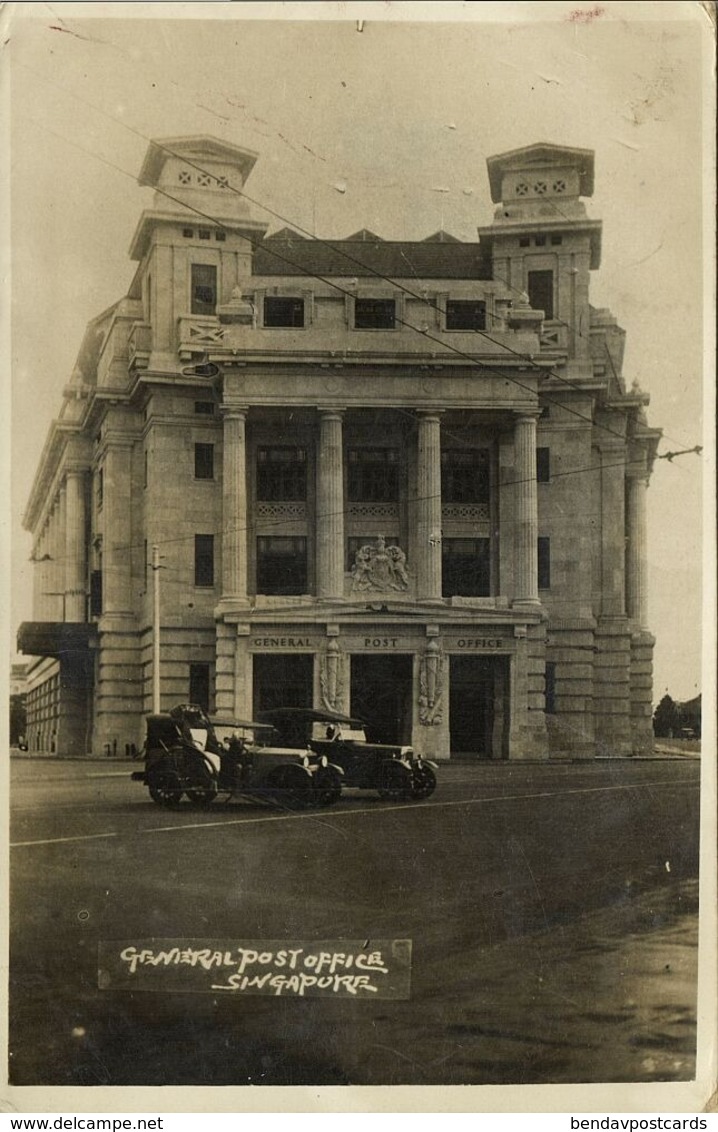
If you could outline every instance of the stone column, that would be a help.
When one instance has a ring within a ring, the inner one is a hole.
[[[438,600],[442,598],[441,528],[442,524],[441,489],[440,411],[420,411],[418,416],[417,507],[417,531],[415,571],[417,582],[417,599],[422,600]]]
[[[646,494],[648,483],[648,474],[642,470],[636,474],[629,474],[628,479],[627,517],[626,580],[627,591],[626,596],[628,616],[633,620],[637,628],[643,630],[647,629],[647,612],[646,587],[647,569],[646,538]]]
[[[246,479],[246,427],[247,407],[228,404],[221,407],[224,415],[223,438],[223,537],[222,568],[222,600],[247,601],[247,502]]]
[[[317,562],[317,594],[320,599],[335,599],[343,597],[344,587],[344,517],[342,422],[342,410],[320,408],[320,425],[317,482],[316,546]]]
[[[538,514],[536,472],[536,418],[532,415],[517,416],[514,434],[514,448],[515,452],[514,473],[516,492],[514,605],[538,606]]]
[[[67,472],[65,496],[65,570],[64,574],[65,606],[64,619],[69,622],[84,622],[86,618],[86,598],[87,568],[85,535],[86,527],[86,508],[84,475],[82,471],[73,469]],[[125,557],[129,560],[129,551],[125,551]]]
[[[600,446],[601,468],[601,583],[602,598],[601,613],[603,617],[625,617],[625,446],[622,442],[614,443],[608,441]]]

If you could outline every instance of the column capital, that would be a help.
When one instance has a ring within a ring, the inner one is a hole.
[[[515,424],[522,424],[535,425],[540,415],[541,410],[537,407],[535,411],[522,409],[520,410],[513,410]]]
[[[419,420],[430,420],[435,419],[438,423],[446,410],[438,408],[416,408],[415,412]]]
[[[322,418],[325,418],[341,420],[346,410],[346,406],[337,406],[317,405],[316,408],[317,413],[321,415]]]
[[[221,414],[227,419],[245,419],[249,410],[249,405],[242,403],[224,402],[219,405]]]

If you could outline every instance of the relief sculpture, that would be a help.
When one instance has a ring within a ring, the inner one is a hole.
[[[419,712],[420,722],[427,726],[440,724],[442,720],[444,672],[444,657],[436,640],[430,640],[421,659],[419,685]]]
[[[387,546],[383,535],[379,535],[374,545],[368,544],[362,546],[357,550],[352,571],[352,591],[405,591],[408,587],[409,582],[406,564],[406,554],[399,546],[391,545]]]

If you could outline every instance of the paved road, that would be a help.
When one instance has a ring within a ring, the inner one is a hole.
[[[246,803],[165,811],[151,804],[143,787],[129,782],[130,765],[12,760],[11,1080],[22,1084],[440,1084],[689,1079],[693,1070],[699,764],[688,760],[560,765],[504,764],[442,767],[439,791],[426,803],[392,805],[360,793],[321,813],[281,814]],[[152,937],[249,939],[413,938],[412,998],[407,1002],[254,998],[106,991],[97,988],[97,941]]]

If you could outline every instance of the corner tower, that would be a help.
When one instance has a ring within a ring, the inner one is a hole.
[[[526,293],[531,307],[544,312],[544,335],[567,353],[567,376],[591,376],[590,346],[589,273],[600,266],[602,222],[588,218],[582,198],[593,195],[594,159],[593,151],[540,143],[488,158],[487,163],[492,201],[497,205],[492,225],[479,228],[480,240],[491,249],[494,278],[506,284],[515,294]]]

